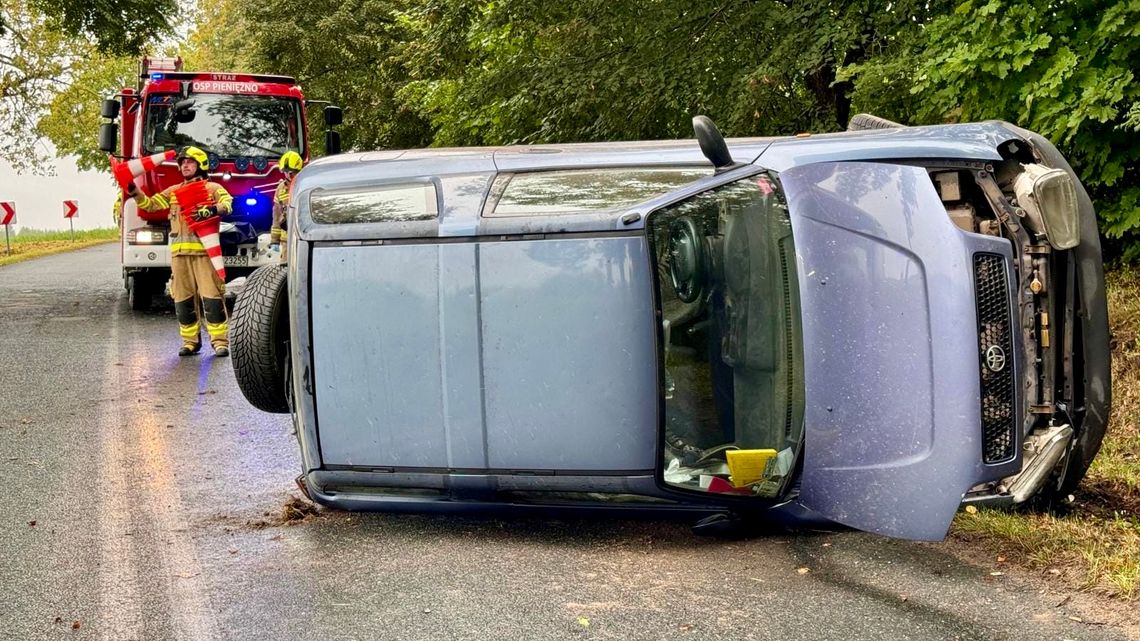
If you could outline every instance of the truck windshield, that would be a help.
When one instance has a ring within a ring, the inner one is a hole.
[[[241,157],[278,157],[287,150],[301,151],[303,147],[303,123],[299,100],[270,96],[207,94],[196,94],[187,99],[168,94],[150,96],[147,101],[144,128],[144,143],[146,154],[193,145],[222,159],[233,159]]]

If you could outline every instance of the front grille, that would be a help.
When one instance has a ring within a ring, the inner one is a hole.
[[[974,260],[975,290],[978,322],[983,460],[987,465],[1013,459],[1017,426],[1014,391],[1014,366],[1011,325],[1012,319],[1009,289],[1009,277],[1006,262],[1002,256],[993,254],[975,254]]]

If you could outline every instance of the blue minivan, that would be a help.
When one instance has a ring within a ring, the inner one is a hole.
[[[695,514],[826,520],[898,538],[941,539],[962,501],[1009,505],[1069,492],[1084,475],[1104,438],[1110,403],[1109,347],[1102,261],[1093,205],[1070,166],[1046,139],[1000,121],[911,128],[861,114],[844,134],[724,140],[708,118],[694,118],[695,140],[384,151],[338,155],[313,162],[295,179],[288,218],[288,264],[258,269],[237,301],[231,323],[235,377],[250,403],[265,411],[291,413],[302,453],[301,488],[320,504],[355,510],[423,511],[526,507],[690,511]]]

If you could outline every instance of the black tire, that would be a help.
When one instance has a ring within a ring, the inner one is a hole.
[[[876,116],[869,114],[858,114],[852,117],[847,128],[848,131],[857,131],[877,129],[904,128],[904,125]]]
[[[256,270],[248,278],[244,289],[235,302],[233,314],[230,320],[231,356],[238,385],[245,398],[256,408],[271,413],[289,413],[290,409],[287,393],[288,351],[289,332],[287,302],[288,289],[286,267],[282,265],[267,265]]]
[[[154,290],[151,279],[144,275],[140,274],[134,274],[128,277],[127,293],[128,297],[128,306],[134,311],[147,311],[151,308],[154,294]]]

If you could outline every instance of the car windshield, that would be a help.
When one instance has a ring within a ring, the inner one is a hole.
[[[194,145],[225,160],[243,157],[278,157],[287,150],[300,151],[303,147],[303,126],[299,101],[294,99],[270,96],[210,94],[196,94],[185,100],[175,94],[149,96],[147,103],[144,142],[147,154]]]
[[[802,345],[794,247],[788,210],[775,179],[761,174],[702,193],[650,214],[646,225],[656,269],[662,328],[665,407],[663,449],[665,481],[675,487],[714,493],[736,493],[765,498],[780,497],[792,474],[803,431],[804,394]]]

